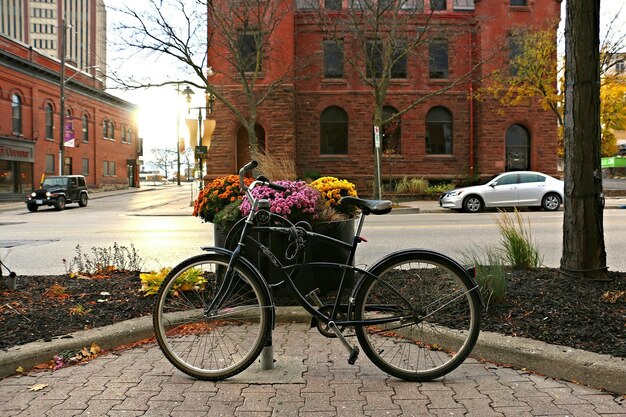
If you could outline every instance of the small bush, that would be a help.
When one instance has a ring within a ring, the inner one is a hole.
[[[514,268],[534,270],[542,266],[543,259],[538,250],[533,244],[530,229],[530,222],[527,229],[524,223],[522,217],[519,211],[515,209],[515,214],[514,218],[504,211],[500,211],[500,215],[495,221],[501,236],[500,240],[504,259]]]
[[[195,268],[188,270],[180,276],[177,279],[172,288],[175,296],[179,296],[180,292],[188,291],[193,289],[198,290],[202,290],[204,285],[207,281],[202,275],[202,270]],[[144,296],[153,295],[157,293],[162,282],[171,270],[171,268],[163,268],[157,272],[141,273],[140,277],[142,284],[140,291],[144,293]]]
[[[462,253],[464,263],[475,266],[475,278],[479,287],[482,295],[488,306],[492,302],[497,303],[502,303],[505,299],[507,283],[506,276],[506,267],[500,251],[494,248],[489,248],[483,249],[478,246],[475,246],[463,252]]]
[[[422,178],[410,178],[404,177],[402,180],[398,181],[395,188],[397,193],[422,194],[426,193],[428,189],[429,185],[428,181]]]
[[[444,183],[446,184],[441,184],[430,186],[428,187],[427,192],[430,194],[442,194],[455,188],[455,185],[451,183]]]
[[[143,263],[143,261],[132,243],[130,248],[118,245],[116,241],[112,247],[91,247],[91,255],[83,253],[80,245],[76,245],[76,255],[69,262],[64,259],[63,260],[68,275],[74,275],[75,273],[92,276],[95,275],[107,275],[114,271],[140,271]]]

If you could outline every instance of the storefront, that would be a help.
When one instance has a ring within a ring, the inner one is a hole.
[[[34,144],[33,142],[0,137],[0,200],[14,200],[19,199],[34,188],[33,176],[34,164]]]

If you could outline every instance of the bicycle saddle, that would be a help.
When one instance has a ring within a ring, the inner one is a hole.
[[[355,197],[347,196],[340,199],[340,203],[355,206],[362,210],[363,214],[367,215],[372,214],[379,215],[386,214],[390,212],[392,208],[392,202],[388,200],[368,200]]]

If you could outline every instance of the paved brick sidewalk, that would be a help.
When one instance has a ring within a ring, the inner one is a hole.
[[[274,334],[274,349],[278,367],[271,371],[256,371],[252,368],[230,380],[217,383],[194,380],[174,369],[154,345],[102,356],[86,364],[62,369],[54,372],[41,372],[19,377],[10,377],[0,381],[0,415],[7,416],[183,416],[409,416],[626,416],[626,399],[582,386],[547,378],[470,359],[461,367],[441,380],[428,383],[410,383],[387,377],[362,354],[355,366],[347,365],[345,352],[338,341],[325,338],[305,324],[279,325]],[[35,392],[29,389],[36,384],[46,384],[45,388]]]

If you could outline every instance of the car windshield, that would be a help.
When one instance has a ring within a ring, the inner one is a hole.
[[[42,184],[42,187],[61,186],[65,186],[67,183],[67,178],[46,178]]]

